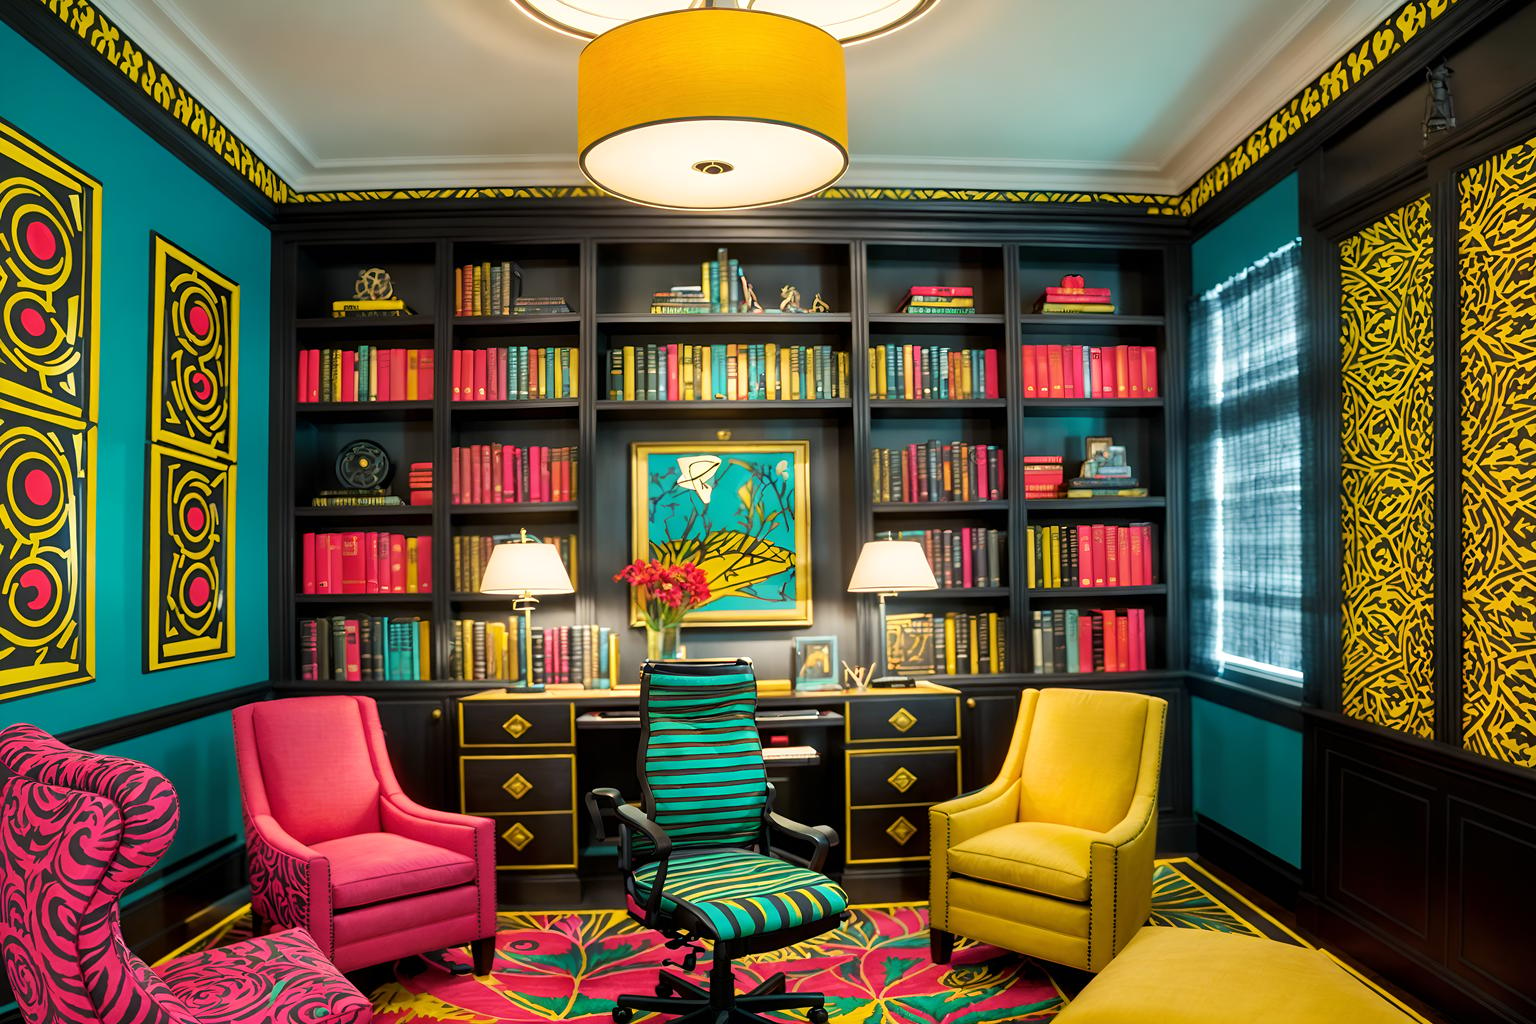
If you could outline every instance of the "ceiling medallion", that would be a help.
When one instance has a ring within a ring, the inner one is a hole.
[[[787,16],[818,26],[846,46],[864,42],[892,33],[913,23],[936,7],[940,0],[741,0],[741,6],[753,11]],[[536,21],[552,29],[577,38],[590,39],[630,21],[655,15],[705,6],[700,0],[512,0],[513,5]]]

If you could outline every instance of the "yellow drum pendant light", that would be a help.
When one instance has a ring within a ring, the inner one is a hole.
[[[581,169],[595,184],[618,197],[640,204],[683,210],[730,210],[773,205],[809,196],[837,182],[848,166],[845,69],[842,46],[824,30],[785,16],[733,8],[698,8],[656,15],[624,24],[594,39],[581,53],[578,80],[578,149]]]

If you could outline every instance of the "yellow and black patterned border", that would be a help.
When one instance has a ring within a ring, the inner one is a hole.
[[[1458,179],[1462,500],[1461,504],[1462,578],[1463,745],[1466,749],[1511,764],[1536,768],[1536,541],[1536,407],[1530,399],[1536,388],[1536,279],[1531,272],[1531,253],[1536,250],[1536,137],[1465,170]]]
[[[1434,738],[1435,581],[1434,577],[1435,453],[1433,242],[1430,200],[1426,196],[1394,211],[1340,243],[1342,422],[1341,426],[1342,630],[1342,708],[1347,715],[1429,739]]]
[[[818,199],[896,202],[920,202],[1084,204],[1141,207],[1149,215],[1192,215],[1390,59],[1407,43],[1457,4],[1460,0],[1410,0],[1294,97],[1178,197],[1127,193],[891,187],[834,187],[818,195]],[[112,67],[179,122],[181,126],[275,204],[321,204],[376,201],[513,199],[530,200],[599,198],[607,193],[588,185],[566,185],[301,192],[294,190],[96,7],[90,0],[35,0],[54,14],[81,44]]]

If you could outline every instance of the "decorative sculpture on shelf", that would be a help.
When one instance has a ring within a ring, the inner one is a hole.
[[[741,312],[759,314],[765,311],[753,287],[743,275],[741,279],[742,297]]]
[[[1454,101],[1450,91],[1449,82],[1455,72],[1443,59],[1437,66],[1426,70],[1426,78],[1429,87],[1426,99],[1426,110],[1423,125],[1423,136],[1426,141],[1433,135],[1456,127]]]
[[[355,286],[354,298],[358,300],[379,300],[393,298],[395,294],[391,277],[387,270],[375,267],[362,270],[359,274]]]
[[[800,291],[794,284],[787,284],[781,287],[781,302],[779,308],[781,312],[797,313],[802,312]]]
[[[830,312],[830,306],[823,298],[820,292],[816,292],[814,297],[809,312],[816,313],[825,313]]]

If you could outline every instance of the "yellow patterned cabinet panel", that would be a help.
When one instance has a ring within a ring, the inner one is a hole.
[[[1342,415],[1341,419],[1342,707],[1347,715],[1429,739],[1434,736],[1435,581],[1434,577],[1435,451],[1433,240],[1430,202],[1426,196],[1399,208],[1340,243]]]
[[[1536,399],[1536,273],[1536,139],[1531,139],[1463,172],[1458,181],[1462,488],[1461,531],[1462,551],[1463,743],[1467,749],[1517,766],[1536,767]]]

